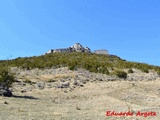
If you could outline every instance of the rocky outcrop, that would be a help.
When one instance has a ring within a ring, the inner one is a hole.
[[[52,49],[47,52],[47,54],[51,53],[55,53],[60,52],[58,53],[65,52],[83,52],[90,53],[91,52],[90,48],[86,47],[84,47],[79,43],[77,43],[72,46],[68,48],[58,49]]]

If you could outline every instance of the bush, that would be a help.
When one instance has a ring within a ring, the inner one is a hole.
[[[157,73],[160,77],[160,70],[158,70]]]
[[[27,79],[23,82],[31,84],[33,82],[31,80]]]
[[[127,77],[127,73],[121,70],[117,70],[112,73],[113,74],[119,77],[120,78],[126,79]]]
[[[97,73],[98,71],[95,67],[91,67],[93,68],[89,69],[90,73],[91,72]]]
[[[13,75],[11,74],[6,70],[2,70],[1,72],[0,70],[0,85],[3,89],[8,90],[9,90],[9,86],[10,88],[12,84],[15,80]]]
[[[142,69],[141,71],[145,73],[149,73],[148,69]]]
[[[78,65],[74,62],[72,63],[68,63],[68,66],[69,70],[75,70],[76,69],[76,65]]]
[[[68,66],[68,69],[71,70],[75,70],[75,65],[72,65]]]
[[[130,70],[129,68],[128,73],[134,73],[134,72],[131,68]]]
[[[105,74],[109,74],[109,72],[107,68],[105,67],[101,67],[98,69],[99,73]]]

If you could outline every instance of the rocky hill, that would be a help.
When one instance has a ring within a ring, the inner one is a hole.
[[[48,81],[54,81],[53,76],[57,76],[60,72],[59,70],[57,73],[57,69],[62,68],[66,68],[69,70],[65,70],[64,73],[69,74],[68,72],[83,69],[83,71],[88,71],[84,73],[82,72],[84,80],[83,79],[80,83],[75,80],[71,80],[71,78],[66,78],[67,81],[70,80],[70,84],[69,82],[63,84],[62,85],[60,81],[54,83],[54,84],[55,89],[56,87],[60,88],[67,87],[65,88],[71,87],[68,85],[73,85],[83,86],[81,83],[82,82],[86,83],[86,80],[90,79],[94,81],[94,80],[109,81],[121,79],[130,80],[154,80],[158,78],[160,73],[160,67],[140,63],[130,62],[124,60],[119,57],[101,54],[88,53],[82,52],[61,52],[63,53],[59,53],[47,54],[42,56],[26,58],[18,58],[14,60],[6,61],[1,61],[0,64],[0,70],[6,69],[4,65],[8,64],[7,65],[8,69],[9,68],[11,73],[14,74],[17,79],[17,80],[21,80],[23,82],[34,82],[31,80],[36,80],[37,83],[40,80],[45,79]],[[7,83],[5,83],[3,79],[1,78],[2,83],[0,83],[1,88],[7,88],[3,85],[8,84],[8,80],[6,80]],[[5,78],[9,78],[8,72],[5,77],[2,73],[0,75]],[[76,45],[71,48],[76,48],[77,51],[79,47],[81,48],[81,46],[77,46]],[[1,90],[0,94],[2,95],[4,94],[4,90],[2,89]],[[93,77],[84,77],[86,76],[91,75],[89,74],[94,75]],[[10,91],[6,89],[8,95],[8,91],[10,96]],[[95,76],[96,75],[97,73],[98,77]],[[48,78],[43,77],[45,76],[48,77]],[[52,76],[51,78],[48,76]],[[53,85],[49,85],[49,86],[53,86]],[[141,73],[140,75],[138,74]]]

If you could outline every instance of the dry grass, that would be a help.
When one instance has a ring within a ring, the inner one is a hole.
[[[129,82],[127,81],[120,81],[98,82],[90,82],[85,85],[85,87],[78,87],[73,91],[65,93],[64,94],[63,89],[55,89],[55,88],[40,90],[34,90],[30,92],[24,93],[16,92],[14,93],[15,97],[9,98],[0,97],[0,119],[11,120],[159,120],[160,118],[160,79],[156,79],[158,80],[145,82],[141,81],[134,82],[134,81]],[[135,112],[140,111],[153,111],[157,113],[157,117],[142,117],[144,116],[138,117],[134,116],[130,117],[113,117],[105,116],[106,111],[108,110],[117,112],[126,111],[130,110]],[[9,104],[4,104],[5,101]],[[35,96],[33,97],[30,96]]]
[[[42,75],[38,78],[41,80],[43,80],[47,81],[53,79],[64,79],[69,77],[73,78],[77,75],[74,73],[69,73],[65,74],[61,74],[49,75]]]

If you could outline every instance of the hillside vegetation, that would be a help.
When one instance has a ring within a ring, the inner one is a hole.
[[[132,69],[135,68],[147,73],[148,71],[152,69],[158,72],[159,75],[160,71],[160,67],[146,64],[142,63],[133,62],[129,62],[120,58],[116,56],[105,55],[101,55],[90,53],[86,53],[74,52],[72,53],[58,53],[48,54],[40,56],[29,57],[21,58],[20,57],[13,60],[10,60],[0,61],[0,69],[3,69],[5,65],[6,66],[10,68],[11,67],[17,67],[25,69],[30,69],[37,68],[42,69],[54,67],[53,68],[65,67],[67,66],[70,70],[74,70],[78,68],[83,68],[90,71],[91,72],[107,74],[115,74],[119,77],[126,77],[126,73],[123,71],[121,70],[128,69],[128,72],[132,72]]]

